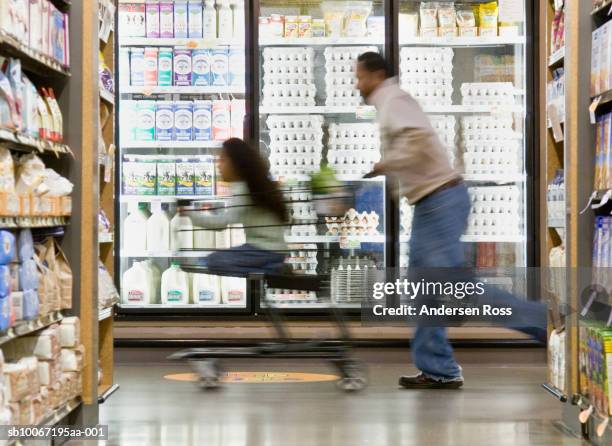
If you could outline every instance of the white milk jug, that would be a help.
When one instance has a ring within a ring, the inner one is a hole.
[[[207,0],[204,5],[203,18],[203,39],[217,39],[217,12],[215,7],[214,0]]]
[[[123,234],[123,249],[129,252],[145,252],[147,245],[147,233],[143,229],[147,224],[147,214],[142,207],[137,205],[134,202],[134,207],[130,206],[129,213],[124,221]]]
[[[212,305],[221,303],[221,296],[220,281],[218,276],[203,274],[193,274],[193,286],[192,299],[194,304],[199,305]]]
[[[218,35],[219,39],[232,39],[233,35],[233,14],[232,10],[230,6],[229,0],[221,0],[220,6],[218,12]]]
[[[152,298],[151,284],[146,266],[145,268],[142,262],[134,262],[131,268],[124,272],[122,283],[122,290],[121,295],[123,304],[132,305],[147,305],[153,303]]]
[[[178,251],[181,249],[192,249],[194,246],[193,227],[191,219],[187,214],[180,214],[180,207],[170,223],[170,249],[173,251]]]
[[[190,290],[188,274],[180,269],[180,267],[177,263],[173,262],[170,267],[162,274],[161,283],[161,303],[172,305],[172,304],[183,305],[189,303],[189,288]]]
[[[157,265],[151,258],[141,263],[148,271],[151,294],[151,303],[157,304],[160,303],[161,272],[160,268]]]
[[[147,251],[151,253],[157,253],[167,251],[170,249],[170,222],[168,216],[161,206],[161,203],[152,203],[152,214],[147,221],[146,226],[147,247]]]
[[[244,278],[222,276],[221,278],[222,298],[223,303],[234,305],[245,305],[246,301],[246,279]]]

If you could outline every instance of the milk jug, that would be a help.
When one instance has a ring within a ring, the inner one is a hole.
[[[217,12],[215,7],[214,0],[207,0],[204,5],[203,18],[203,39],[217,39]]]
[[[230,277],[223,276],[221,277],[222,299],[223,303],[235,305],[245,305],[246,301],[246,278]]]
[[[151,293],[151,303],[157,304],[160,303],[161,272],[160,268],[157,265],[151,258],[141,263],[146,268],[149,280]]]
[[[215,249],[226,249],[230,248],[231,244],[231,238],[230,233],[231,235],[230,229],[224,229],[226,230],[215,231]]]
[[[152,205],[152,214],[147,221],[146,224],[147,251],[151,253],[157,253],[167,251],[170,249],[170,222],[166,213],[162,208],[161,203],[154,203]]]
[[[170,223],[170,249],[173,251],[178,251],[182,249],[193,249],[194,245],[193,232],[193,226],[190,217],[185,213],[180,212],[191,203],[187,202],[179,202],[175,216],[172,219]]]
[[[183,305],[189,303],[189,291],[190,287],[188,275],[187,273],[181,270],[179,264],[173,261],[171,265],[162,275],[161,282],[161,303],[172,305],[172,304]]]
[[[233,4],[233,35],[234,39],[244,38],[245,24],[245,15],[244,4],[243,0],[236,0]]]
[[[215,249],[215,238],[216,240],[215,231],[206,229],[198,226],[194,226],[194,249],[208,250]]]
[[[147,271],[142,262],[134,262],[131,268],[124,272],[123,277],[121,295],[123,304],[132,305],[147,305],[153,303],[149,277]]]
[[[135,203],[130,203],[129,213],[124,221],[123,236],[123,249],[129,252],[145,252],[147,247],[147,233],[143,229],[147,224],[147,215],[143,208],[147,206],[145,204],[137,205]]]
[[[221,304],[221,292],[220,288],[219,277],[217,276],[205,274],[193,274],[193,290],[192,299],[194,304],[199,305],[206,305]]]
[[[221,0],[220,6],[218,12],[218,35],[219,39],[232,39],[233,35],[233,14],[232,10],[230,6],[229,0]]]

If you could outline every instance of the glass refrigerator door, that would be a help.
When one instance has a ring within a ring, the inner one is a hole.
[[[231,137],[243,137],[245,108],[245,6],[241,0],[207,1],[203,2],[119,3],[119,166],[120,236],[121,312],[192,313],[211,311],[244,311],[247,307],[246,280],[187,274],[180,269],[180,263],[194,263],[215,249],[241,243],[243,236],[238,228],[214,232],[194,227],[188,213],[179,216],[177,205],[194,208],[208,202],[209,207],[223,207],[223,186],[215,174],[216,158],[222,142]]]
[[[361,179],[380,158],[380,140],[372,109],[363,105],[363,101],[355,87],[355,66],[358,55],[367,51],[383,52],[385,29],[383,1],[324,1],[294,2],[262,0],[259,12],[260,113],[259,128],[261,149],[269,158],[272,173],[281,183],[289,204],[292,217],[291,226],[285,229],[289,253],[287,261],[295,273],[318,275],[330,278],[319,293],[267,288],[262,301],[293,310],[311,310],[334,303],[340,306],[359,308],[373,270],[384,267],[385,257],[385,178]],[[345,215],[329,218],[318,216],[308,193],[310,174],[318,171],[325,163],[334,170],[338,178],[354,188],[356,200],[353,207]]]
[[[399,13],[399,74],[402,87],[418,99],[430,118],[441,139],[446,145],[456,168],[462,172],[473,202],[467,229],[463,238],[468,262],[476,268],[522,268],[526,266],[526,188],[525,159],[526,145],[525,132],[526,98],[525,8],[523,2],[443,2],[402,0]],[[400,245],[400,266],[408,266],[410,254],[408,248],[411,224],[411,207],[405,200],[400,203],[401,226]]]

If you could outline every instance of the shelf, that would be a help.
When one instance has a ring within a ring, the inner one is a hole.
[[[182,200],[203,201],[224,201],[232,197],[206,196],[195,195],[187,196],[170,196],[148,195],[137,195],[133,196],[127,195],[123,195],[119,198],[121,203],[149,203],[153,202],[172,203]]]
[[[298,302],[294,303],[282,302],[274,302],[266,301],[261,303],[262,308],[268,308],[270,307],[281,310],[297,310],[320,309],[329,309],[333,308],[350,309],[357,309],[361,308],[361,302],[349,303],[339,303],[335,304],[314,302]]]
[[[237,46],[244,47],[245,43],[244,39],[232,39],[228,40],[214,39],[172,38],[125,37],[127,38],[120,38],[119,45],[123,47],[140,46],[162,46],[185,47],[193,49],[202,48],[213,48],[221,46]]]
[[[599,106],[612,102],[612,90],[608,90],[608,91],[602,93],[594,96],[592,99],[600,98],[600,100],[598,106]]]
[[[63,316],[60,311],[56,311],[36,320],[19,322],[9,329],[5,334],[0,337],[0,345],[10,341],[16,338],[30,334],[45,328],[62,320]]]
[[[245,94],[245,91],[244,87],[238,86],[153,86],[149,87],[143,86],[128,86],[120,88],[121,94],[141,94],[147,96],[154,94]]]
[[[99,314],[98,321],[102,321],[106,319],[111,318],[113,314],[113,308],[112,306],[110,307],[99,310]]]
[[[365,46],[378,45],[384,45],[385,41],[384,36],[382,37],[311,37],[295,38],[273,37],[264,37],[259,39],[259,47],[272,46],[341,46],[345,45],[349,46],[354,45],[361,45]]]
[[[17,228],[21,229],[32,228],[53,228],[59,226],[66,226],[70,220],[66,217],[0,217],[0,226],[7,228]]]
[[[526,239],[521,235],[464,235],[460,238],[462,242],[471,243],[476,243],[480,242],[485,243],[523,243]]]
[[[62,154],[73,154],[68,145],[53,142],[41,139],[6,129],[0,129],[0,143],[3,143],[9,146],[9,148],[20,151],[29,152],[36,152]]]
[[[606,0],[603,4],[593,10],[592,9],[591,15],[596,15],[607,9],[612,7],[612,0]],[[608,14],[609,16],[609,11]]]
[[[345,107],[333,106],[307,106],[285,107],[272,107],[260,106],[259,111],[262,114],[350,114],[371,113],[375,113],[374,107],[368,106],[349,106]]]
[[[64,77],[70,76],[70,70],[59,63],[50,57],[35,50],[23,44],[13,37],[7,34],[4,30],[0,30],[0,54],[8,55],[20,59],[22,65],[25,70],[35,73],[41,76],[48,76],[55,77],[59,76]]]
[[[387,238],[383,235],[350,236],[336,236],[318,235],[316,236],[285,236],[286,243],[297,244],[320,243],[338,243],[346,241],[350,242],[367,243],[385,243]]]
[[[121,149],[147,149],[151,148],[174,149],[189,149],[212,148],[221,148],[223,141],[131,141],[129,142],[124,142],[120,143]]]
[[[526,36],[499,36],[483,37],[479,36],[473,37],[451,36],[449,37],[416,37],[400,40],[400,46],[433,46],[456,47],[484,47],[506,45],[522,45],[526,44]]]
[[[562,47],[549,56],[548,67],[553,67],[560,63],[564,61],[565,53],[565,47]]]
[[[98,386],[98,404],[102,404],[106,402],[118,389],[119,391],[119,384],[105,385],[102,384]]]
[[[524,182],[526,179],[525,175],[517,173],[518,174],[464,174],[463,177],[465,181],[470,182],[487,182],[501,184]]]
[[[103,88],[100,88],[100,98],[107,103],[114,106],[115,102],[114,94],[108,91]]]
[[[103,232],[98,234],[98,240],[99,244],[113,243],[113,233],[112,233]]]
[[[490,114],[494,114],[517,113],[524,112],[524,106],[517,104],[509,105],[454,105],[424,106],[423,109],[427,114],[471,114],[475,113]],[[271,107],[261,106],[259,110],[260,114],[340,114],[360,114],[375,113],[374,107],[364,106],[343,107],[321,106],[283,107]],[[369,120],[373,116],[368,116]]]
[[[214,251],[181,251],[177,252],[169,251],[152,253],[148,252],[130,252],[125,250],[121,250],[120,257],[125,258],[198,258],[205,257],[211,254]]]
[[[518,104],[498,105],[464,105],[458,104],[456,105],[434,106],[424,106],[423,109],[427,114],[471,114],[475,113],[488,114],[494,114],[521,113],[525,110],[523,106]]]

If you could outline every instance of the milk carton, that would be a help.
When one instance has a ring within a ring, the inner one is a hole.
[[[129,86],[131,82],[130,79],[130,48],[121,47],[119,51],[119,80],[120,86]]]
[[[213,190],[214,175],[215,167],[214,160],[212,156],[198,156],[193,164],[194,168],[194,175],[195,195],[213,195]]]
[[[173,48],[163,47],[159,49],[158,70],[158,86],[172,86],[173,80]]]
[[[146,37],[151,38],[160,38],[160,7],[159,3],[146,3]]]
[[[229,73],[229,85],[233,86],[244,87],[245,81],[245,56],[244,51],[232,47],[229,51],[228,61]]]
[[[157,176],[156,171],[156,164],[155,159],[147,156],[139,156],[134,158],[132,165],[133,178],[136,186],[136,195],[155,195],[156,193]]]
[[[246,110],[246,105],[244,99],[235,99],[231,101],[231,137],[243,138],[244,128],[244,118]]]
[[[122,2],[119,6],[119,27],[121,34],[130,37],[146,37],[146,19],[145,4],[132,3],[128,4]]]
[[[179,141],[192,141],[193,121],[193,102],[189,101],[178,101],[174,103],[174,140]]]
[[[203,6],[201,0],[189,0],[188,5],[188,38],[203,38]]]
[[[157,163],[158,195],[176,195],[177,174],[176,173],[176,159],[172,156],[165,156],[163,157],[157,157]]]
[[[192,61],[191,50],[185,49],[175,49],[174,54],[174,86],[191,86],[192,65]]]
[[[135,157],[124,156],[122,163],[122,183],[123,193],[126,195],[137,195],[137,188],[136,173],[134,167]]]
[[[194,101],[193,121],[194,135],[194,140],[199,141],[210,141],[212,137],[212,101],[208,100],[201,101]]]
[[[160,14],[159,18],[160,22],[160,38],[174,38],[174,4],[171,2],[161,2],[159,6],[160,10]]]
[[[229,52],[227,49],[217,48],[212,50],[211,55],[211,75],[212,85],[217,86],[227,86],[229,73],[228,67],[229,61]]]
[[[158,82],[158,54],[159,50],[155,47],[146,47],[144,53],[144,86],[157,86]]]
[[[196,49],[192,51],[192,85],[197,86],[211,86],[211,57],[209,49]]]
[[[176,0],[174,3],[174,38],[188,38],[188,7],[187,0]]]
[[[176,191],[177,195],[194,195],[194,164],[191,159],[177,159],[176,165],[177,187]]]
[[[138,107],[136,131],[136,141],[153,141],[155,134],[155,101],[138,101]]]
[[[172,141],[174,130],[174,110],[173,103],[168,101],[156,101],[155,124],[155,132],[156,140],[161,141]]]
[[[138,106],[138,101],[132,100],[121,101],[121,106],[119,110],[120,116],[120,121],[125,124],[119,127],[120,137],[120,141],[124,143],[138,140],[137,139]]]
[[[213,101],[212,112],[212,138],[216,141],[223,141],[230,138],[231,133],[230,122],[230,101],[226,100]]]
[[[145,69],[144,54],[145,51],[144,48],[132,48],[130,52],[130,70],[131,86],[144,86],[144,73]]]

